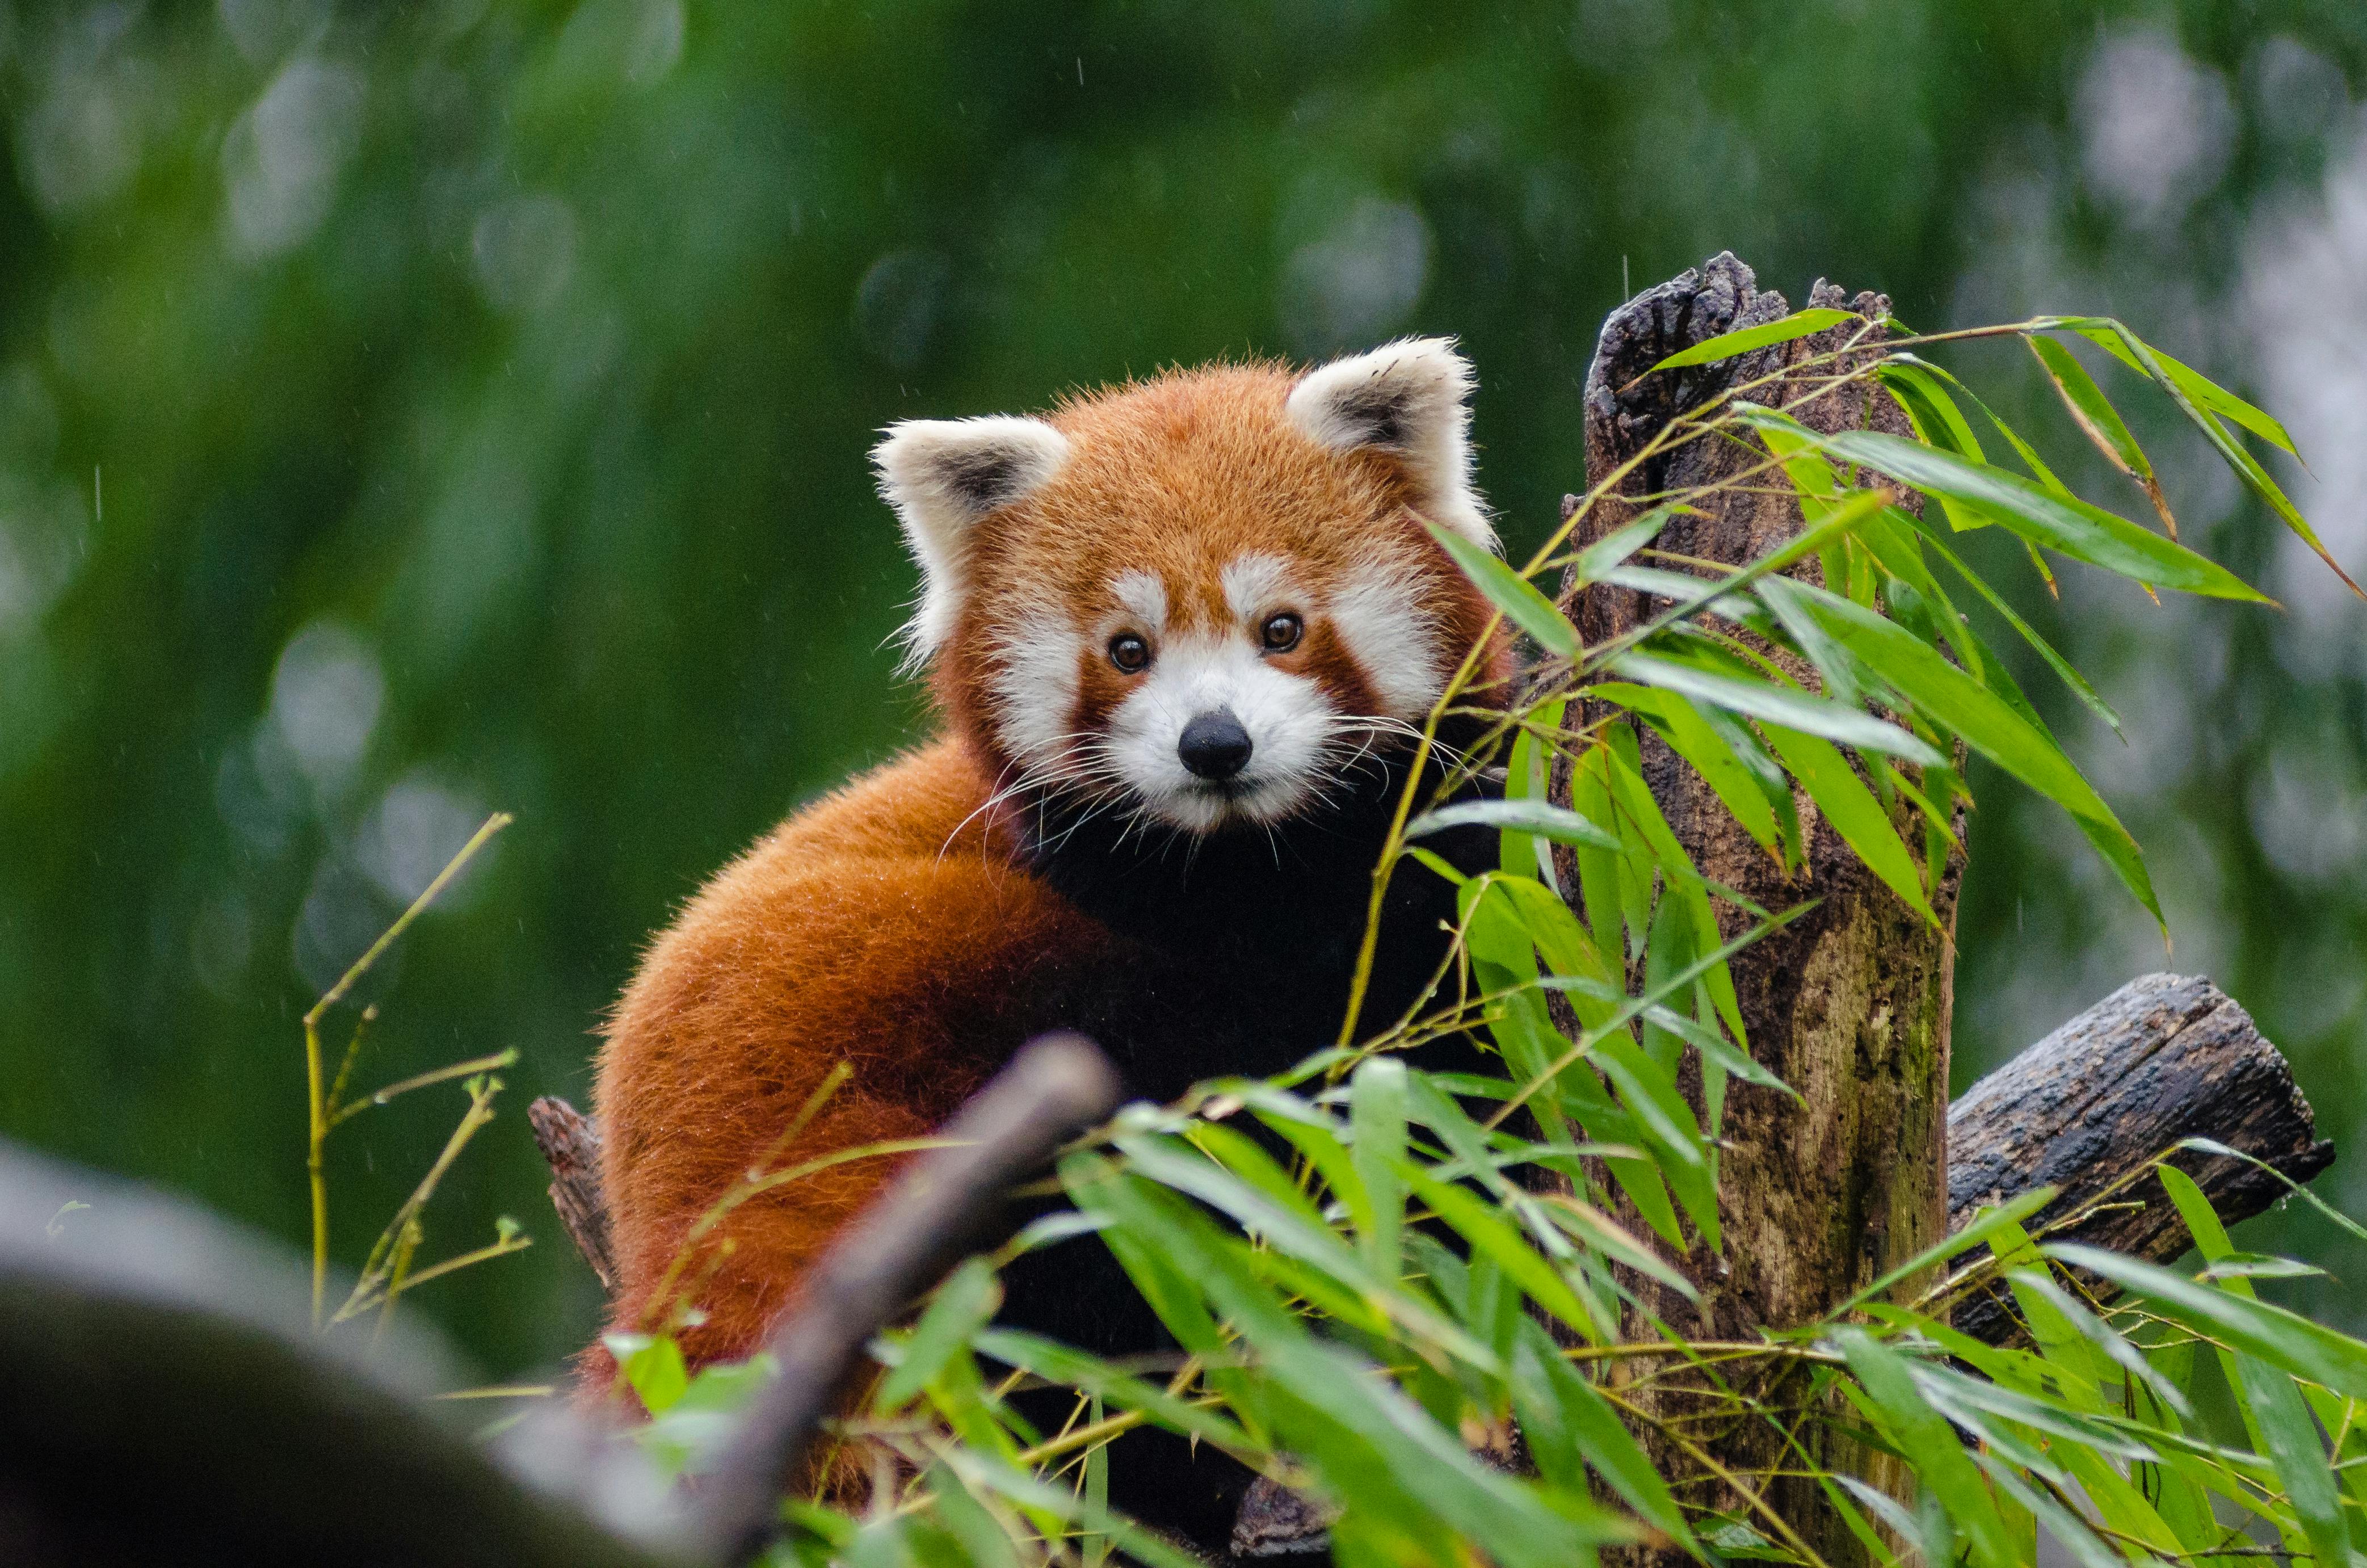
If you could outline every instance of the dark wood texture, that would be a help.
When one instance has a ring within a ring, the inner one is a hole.
[[[1633,1282],[1656,1316],[1686,1334],[1727,1341],[1811,1319],[1944,1234],[1945,1116],[1958,853],[1928,878],[1938,926],[1924,921],[1878,881],[1801,797],[1806,863],[1790,875],[1736,823],[1700,778],[1648,733],[1642,751],[1647,782],[1701,871],[1774,910],[1818,899],[1815,911],[1735,958],[1731,966],[1751,1052],[1806,1100],[1737,1083],[1726,1100],[1720,1178],[1725,1248],[1670,1258],[1701,1291],[1700,1308],[1639,1277]],[[1606,320],[1586,385],[1586,457],[1590,488],[1602,484],[1670,422],[1742,381],[1761,381],[1749,395],[1818,428],[1909,432],[1903,414],[1886,394],[1797,369],[1809,355],[1833,351],[1863,328],[1861,321],[1707,367],[1650,373],[1662,358],[1711,336],[1787,315],[1791,307],[1727,254],[1634,299]],[[1657,542],[1670,553],[1738,566],[1782,544],[1801,528],[1800,510],[1779,478],[1758,477],[1675,519]],[[1581,520],[1580,544],[1628,523],[1648,497],[1732,481],[1766,460],[1754,441],[1702,437],[1648,461]],[[1590,645],[1627,631],[1666,601],[1599,584],[1565,594],[1565,605]],[[1854,1562],[1862,1552],[1809,1484],[1780,1482],[1769,1499],[1834,1563]],[[1781,1437],[1767,1423],[1745,1423],[1723,1438],[1716,1456],[1740,1471],[1772,1466]],[[1883,318],[1887,301],[1818,283],[1808,303]],[[1908,1494],[1908,1479],[1877,1456],[1827,1458]],[[1690,1405],[1680,1379],[1660,1382],[1670,1415]],[[1697,1469],[1673,1451],[1653,1456],[1679,1476]],[[1920,846],[1923,835],[1900,816],[1905,842]],[[1739,934],[1747,917],[1729,910],[1727,935]],[[1820,576],[1813,559],[1794,569],[1810,582]],[[1791,673],[1813,686],[1813,673],[1795,662]]]
[[[2043,1185],[2059,1186],[2062,1195],[2030,1223],[2035,1228],[2076,1217],[2109,1196],[2109,1203],[2060,1236],[2168,1264],[2189,1247],[2190,1237],[2148,1165],[2183,1139],[2205,1138],[2251,1154],[2295,1182],[2306,1182],[2333,1162],[2334,1146],[2316,1137],[2314,1113],[2277,1049],[2260,1036],[2246,1011],[2203,978],[2158,973],[2135,980],[1976,1084],[1950,1109],[1948,1199],[1952,1231],[1969,1221],[1976,1209]],[[2232,1224],[2266,1208],[2288,1189],[2274,1176],[2241,1161],[2188,1151],[2171,1162],[2197,1180],[2223,1221]],[[1999,1343],[2015,1330],[2002,1297],[1982,1296],[1957,1304],[1954,1325],[1978,1338]]]
[[[563,1099],[545,1096],[529,1104],[527,1114],[533,1136],[553,1176],[548,1191],[561,1224],[605,1289],[613,1291],[615,1273],[610,1247],[608,1213],[600,1183],[601,1136],[598,1125]]]
[[[910,1303],[965,1246],[983,1240],[1005,1208],[1009,1189],[1039,1169],[1064,1141],[1107,1115],[1116,1103],[1119,1082],[1097,1049],[1079,1036],[1053,1034],[1029,1043],[943,1131],[951,1143],[916,1160],[824,1255],[803,1283],[796,1308],[766,1347],[781,1369],[750,1411],[715,1471],[703,1483],[696,1540],[703,1558],[729,1565],[754,1561],[778,1530],[780,1494],[796,1462],[873,1335]]]

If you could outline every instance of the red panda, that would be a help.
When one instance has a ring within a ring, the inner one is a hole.
[[[750,1353],[796,1291],[800,1268],[891,1171],[882,1158],[843,1163],[741,1205],[685,1259],[692,1225],[763,1157],[776,1170],[833,1149],[926,1134],[1029,1036],[1067,1027],[1098,1040],[1136,1096],[1165,1100],[1206,1075],[1276,1073],[1337,1034],[1378,854],[1420,722],[1481,637],[1480,687],[1501,693],[1512,657],[1483,598],[1424,528],[1429,523],[1492,550],[1495,538],[1471,479],[1467,364],[1445,340],[1416,338],[1298,375],[1274,364],[1211,366],[1069,399],[1045,416],[904,422],[873,451],[879,484],[922,573],[918,608],[903,634],[912,668],[928,671],[944,733],[790,818],[712,881],[654,943],[608,1022],[596,1087],[616,1258],[615,1328],[654,1327],[695,1305],[680,1343],[693,1363]],[[1157,1330],[1136,1308],[1077,1286],[1085,1241],[1029,1256],[1010,1278],[1006,1316],[1104,1351]],[[1452,892],[1439,878],[1408,873],[1394,880],[1367,1017],[1393,1021],[1437,964]],[[838,1062],[852,1074],[786,1149],[782,1131]]]

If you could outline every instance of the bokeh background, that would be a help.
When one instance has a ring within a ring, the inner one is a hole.
[[[1405,3],[717,4],[700,0],[0,4],[0,1134],[178,1188],[295,1243],[304,1234],[300,1013],[492,808],[520,819],[365,990],[384,1006],[362,1084],[515,1045],[508,1097],[432,1211],[426,1257],[477,1244],[514,1213],[543,1244],[417,1295],[494,1376],[553,1362],[592,1329],[597,1290],[551,1221],[522,1111],[530,1094],[587,1095],[594,1026],[647,936],[705,876],[789,807],[910,741],[927,718],[884,644],[914,585],[864,460],[883,422],[1040,405],[1062,389],[1225,354],[1322,355],[1412,331],[1458,334],[1478,363],[1482,476],[1516,545],[1537,541],[1580,472],[1579,390],[1600,319],[1625,295],[1730,246],[1797,301],[1817,275],[1886,290],[1919,326],[2107,310],[2282,414],[2314,470],[2282,472],[2339,558],[2367,576],[2367,14],[2357,0],[2165,5]],[[2286,1051],[2346,1155],[2321,1188],[2367,1210],[2367,615],[2135,388],[2126,400],[2192,540],[2282,597],[2287,613],[2146,599],[2067,567],[2058,604],[2011,557],[1975,549],[2124,712],[2124,745],[2033,669],[2026,681],[2150,852],[2184,969],[2214,976]],[[1960,1085],[2164,955],[2060,814],[1978,773],[1955,1034]],[[331,1144],[338,1255],[350,1263],[425,1165],[461,1106],[452,1086],[361,1116]],[[2014,349],[1954,358],[2100,500],[2142,505],[2092,460]],[[2291,1211],[2254,1222],[2251,1245],[2298,1248],[2338,1272],[2287,1294],[2366,1327],[2367,1250]]]

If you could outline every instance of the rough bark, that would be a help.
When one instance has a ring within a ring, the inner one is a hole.
[[[601,1134],[597,1124],[563,1099],[545,1096],[529,1104],[527,1115],[533,1136],[553,1176],[548,1190],[561,1224],[605,1289],[613,1292],[615,1271],[610,1245],[608,1214],[600,1184]]]
[[[2314,1114],[2280,1052],[2258,1032],[2246,1010],[2202,978],[2154,973],[2132,982],[1976,1084],[1949,1111],[1951,1230],[1968,1222],[1976,1210],[2044,1184],[2062,1189],[2054,1203],[2029,1221],[2033,1228],[2078,1220],[2058,1236],[2166,1264],[2186,1250],[2191,1239],[2149,1165],[2184,1139],[2204,1138],[2241,1150],[2296,1183],[2307,1182],[2334,1161],[2334,1146],[2316,1137]],[[2189,1151],[2170,1162],[2195,1178],[2222,1220],[2230,1224],[2259,1212],[2287,1192],[2284,1182],[2247,1162]],[[1959,1302],[1954,1326],[1994,1344],[2015,1331],[2014,1319],[2000,1292]]]
[[[1789,874],[1736,823],[1707,786],[1652,734],[1643,746],[1646,780],[1699,869],[1772,910],[1818,900],[1814,911],[1736,957],[1730,965],[1751,1052],[1806,1101],[1737,1083],[1725,1102],[1719,1180],[1725,1248],[1671,1258],[1701,1291],[1700,1307],[1640,1278],[1632,1282],[1651,1314],[1691,1335],[1731,1341],[1810,1319],[1942,1236],[1945,1226],[1946,1093],[1953,976],[1952,935],[1962,855],[1926,874],[1938,926],[1924,921],[1875,879],[1801,795],[1805,864]],[[1659,359],[1708,337],[1789,314],[1789,305],[1727,254],[1634,299],[1606,320],[1586,386],[1586,462],[1591,488],[1636,457],[1665,424],[1744,381],[1761,381],[1749,395],[1825,432],[1856,427],[1908,434],[1904,414],[1886,394],[1799,369],[1809,355],[1832,352],[1863,328],[1861,321],[1707,367],[1648,374]],[[1780,478],[1761,475],[1674,519],[1656,542],[1667,553],[1738,566],[1774,549],[1800,530],[1801,513]],[[1648,460],[1582,518],[1578,545],[1623,527],[1653,497],[1730,482],[1767,460],[1755,442],[1711,437]],[[1590,645],[1628,631],[1666,602],[1612,585],[1573,586],[1564,603]],[[1769,1499],[1832,1562],[1853,1562],[1860,1551],[1808,1484],[1778,1483]],[[1739,1425],[1712,1446],[1718,1461],[1743,1471],[1771,1467],[1781,1438],[1763,1422]],[[1808,303],[1880,319],[1887,300],[1818,283]],[[1871,1456],[1848,1459],[1848,1467],[1906,1489]],[[1682,1415],[1688,1398],[1671,1381],[1659,1398],[1667,1415]],[[1675,1450],[1653,1455],[1673,1475],[1701,1470]],[[1721,915],[1731,937],[1749,918],[1730,908]],[[1810,582],[1821,576],[1813,559],[1793,570]],[[1900,815],[1910,846],[1923,839]]]

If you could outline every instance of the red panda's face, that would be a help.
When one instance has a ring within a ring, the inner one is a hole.
[[[1488,608],[1424,528],[1430,523],[1494,545],[1468,479],[1465,364],[1444,342],[1413,340],[1297,377],[1277,369],[1229,367],[1178,374],[1074,401],[1044,420],[1004,418],[898,425],[875,456],[924,574],[922,603],[908,636],[917,659],[933,662],[942,702],[1013,792],[1056,793],[1195,835],[1237,824],[1271,826],[1319,810],[1353,772],[1415,731],[1488,620]]]

